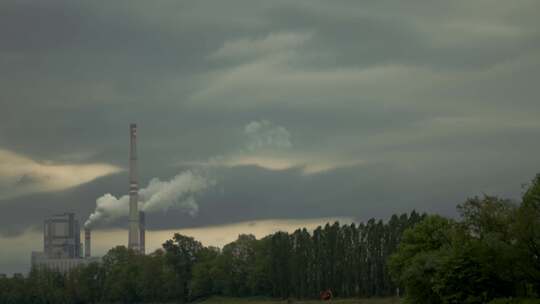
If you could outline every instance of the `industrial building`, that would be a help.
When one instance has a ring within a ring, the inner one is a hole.
[[[80,229],[78,220],[75,217],[74,213],[63,213],[65,214],[54,215],[44,221],[44,247],[42,252],[32,252],[31,261],[32,267],[45,267],[63,272],[67,272],[72,268],[95,261],[100,259],[91,257],[91,231],[88,227],[84,229],[84,255],[83,252],[83,245],[80,239]],[[138,185],[137,162],[137,128],[136,124],[130,124],[129,176],[129,215],[128,238],[128,248],[145,255],[145,213],[138,210]]]
[[[44,267],[62,272],[67,272],[73,268],[90,262],[99,260],[90,256],[90,234],[85,235],[85,258],[82,257],[82,244],[80,240],[80,233],[79,222],[75,217],[74,213],[63,213],[65,214],[54,215],[44,221],[44,228],[43,232],[44,240],[43,252],[32,252],[31,259],[31,263],[32,267]]]
[[[79,222],[75,218],[74,213],[65,213],[63,214],[55,215],[50,218],[45,220],[44,225],[44,248],[43,252],[50,258],[60,259],[64,258],[65,259],[76,258],[81,256],[81,247]]]

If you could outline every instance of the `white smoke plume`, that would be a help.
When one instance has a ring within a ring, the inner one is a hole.
[[[148,213],[160,211],[166,211],[172,208],[179,208],[194,217],[198,212],[198,205],[195,199],[195,195],[204,191],[213,185],[215,182],[208,179],[199,173],[188,170],[177,175],[168,181],[162,181],[157,178],[153,178],[146,187],[139,190],[139,209]],[[118,198],[110,194],[106,194],[96,199],[96,208],[85,223],[85,227],[91,227],[103,222],[109,222],[118,218],[128,216],[129,208],[129,195],[124,195]]]
[[[139,209],[148,213],[163,211],[173,208],[181,209],[192,216],[196,216],[199,209],[195,196],[204,191],[215,184],[214,180],[207,179],[200,173],[188,170],[177,175],[169,181],[162,181],[156,178],[152,179],[146,187],[139,190]],[[270,150],[278,150],[291,147],[291,135],[285,127],[277,125],[267,120],[251,121],[242,128],[246,139],[242,148],[235,153],[244,156],[255,155],[261,151]],[[109,222],[122,217],[127,217],[129,212],[129,195],[124,195],[118,198],[111,194],[106,194],[96,199],[96,208],[85,223],[85,227],[92,227],[103,222]],[[228,155],[211,157],[207,162],[197,163],[202,164],[220,165],[229,163],[234,164],[236,160],[233,156]]]
[[[260,121],[252,121],[244,127],[244,133],[247,138],[246,146],[249,151],[254,151],[266,148],[290,148],[292,145],[290,139],[291,136],[288,130],[282,126],[276,125],[267,120],[262,120]]]

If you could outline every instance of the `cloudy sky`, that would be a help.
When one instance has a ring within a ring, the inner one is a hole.
[[[46,215],[74,211],[83,223],[97,207],[117,202],[120,207],[127,190],[128,125],[138,123],[140,183],[146,194],[147,225],[160,244],[166,233],[179,228],[215,245],[234,238],[241,227],[261,227],[257,233],[320,223],[329,219],[360,220],[416,210],[455,216],[455,205],[470,196],[486,193],[518,199],[523,187],[540,169],[540,104],[538,86],[540,75],[540,2],[536,0],[388,1],[126,1],[102,2],[1,0],[0,5],[0,252],[0,272],[23,271],[29,264],[30,251],[42,249],[40,230]],[[127,235],[117,232],[128,224],[119,207],[112,216],[102,216],[93,229],[114,232],[118,237],[102,244],[126,243]]]

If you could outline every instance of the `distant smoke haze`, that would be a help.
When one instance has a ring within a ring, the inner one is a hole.
[[[285,127],[273,124],[273,123],[267,120],[263,120],[259,121],[253,121],[247,124],[244,128],[244,133],[247,137],[246,148],[250,151],[254,151],[267,148],[276,149],[290,148],[292,145],[290,140],[291,136],[289,132]]]
[[[153,178],[146,187],[139,190],[139,209],[149,213],[161,211],[166,211],[171,208],[180,209],[194,217],[198,212],[198,205],[194,196],[203,192],[213,185],[215,182],[203,176],[201,173],[188,170],[177,175],[168,181],[163,181],[157,178]],[[109,222],[122,217],[126,217],[129,212],[129,196],[125,195],[118,197],[108,193],[96,199],[96,208],[85,223],[85,227],[90,228],[105,222]]]
[[[252,121],[246,124],[243,128],[243,134],[244,140],[241,146],[237,149],[227,154],[219,155],[212,157],[207,161],[194,162],[190,162],[191,164],[200,165],[223,166],[248,165],[256,164],[265,167],[264,160],[269,154],[273,154],[288,151],[293,145],[291,141],[291,133],[283,126],[277,125],[270,121],[265,119],[257,121]],[[258,161],[263,159],[263,161]]]

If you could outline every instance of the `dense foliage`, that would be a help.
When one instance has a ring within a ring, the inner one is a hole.
[[[214,247],[206,247],[192,238],[177,234],[163,244],[163,248],[149,255],[140,255],[122,246],[114,247],[103,257],[102,262],[78,268],[64,275],[44,269],[33,269],[26,278],[0,279],[0,303],[53,303],[138,302],[186,302],[213,295],[236,296],[265,296],[281,298],[317,298],[321,290],[330,288],[336,296],[346,297],[357,296],[381,296],[394,294],[396,287],[392,282],[385,266],[386,258],[395,251],[404,230],[421,221],[423,217],[414,211],[409,215],[394,216],[386,223],[372,219],[362,224],[341,225],[337,222],[320,227],[310,233],[305,229],[298,229],[294,233],[278,232],[259,240],[252,235],[240,235],[237,240],[227,245],[221,250]]]
[[[396,281],[405,287],[407,303],[489,303],[519,303],[518,297],[526,297],[537,298],[540,294],[540,175],[537,176],[525,192],[521,204],[490,196],[472,198],[458,206],[460,220],[451,220],[435,215],[431,215],[414,227],[406,231],[397,251],[389,260],[389,267]],[[527,303],[540,303],[529,299]]]

